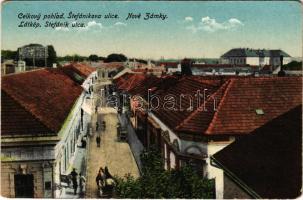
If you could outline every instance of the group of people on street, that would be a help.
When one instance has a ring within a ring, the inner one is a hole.
[[[105,166],[104,170],[101,166],[96,177],[96,179],[97,187],[100,188],[106,185],[106,183],[107,185],[106,180],[111,178],[111,179],[113,178],[109,171],[107,166]]]
[[[75,168],[73,168],[72,172],[70,174],[71,179],[73,184],[74,194],[75,196],[77,193],[78,183],[77,179],[78,175],[78,173],[77,173]],[[83,191],[85,183],[86,183],[86,179],[85,178],[82,174],[83,173],[79,173],[79,182],[80,190],[79,194],[82,195],[83,195]]]

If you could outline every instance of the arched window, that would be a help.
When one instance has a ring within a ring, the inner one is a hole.
[[[185,150],[185,153],[190,154],[202,155],[203,153],[201,152],[203,152],[199,146],[193,145],[192,146],[188,146]]]

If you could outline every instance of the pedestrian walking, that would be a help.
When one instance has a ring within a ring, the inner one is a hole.
[[[86,144],[87,144],[85,139],[84,138],[83,136],[81,139],[81,146],[82,148],[86,148]]]
[[[105,121],[102,121],[102,128],[104,132],[106,128],[106,124]]]
[[[113,178],[109,171],[107,166],[105,166],[104,172],[106,179],[111,178]]]
[[[99,190],[100,188],[102,185],[101,186],[102,178],[101,171],[100,169],[96,177],[96,183]]]
[[[72,178],[74,193],[75,196],[76,194],[78,185],[77,180],[78,173],[77,173],[75,168],[73,168],[72,172],[70,174]]]
[[[97,115],[98,107],[98,106],[95,106],[95,112]]]
[[[97,132],[99,128],[99,124],[97,120],[96,125],[96,130]]]
[[[96,137],[96,138],[97,147],[101,147],[100,146],[101,139],[99,135]]]
[[[104,185],[105,181],[106,183],[106,178],[104,169],[101,167],[100,166],[101,176],[101,183],[103,187]]]
[[[79,181],[80,191],[80,195],[83,195],[84,194],[83,189],[86,182],[86,180],[84,176],[83,176],[81,172],[79,175]]]

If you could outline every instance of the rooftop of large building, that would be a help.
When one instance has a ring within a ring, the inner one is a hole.
[[[259,49],[241,48],[235,48],[228,51],[220,57],[226,58],[224,57],[280,57],[281,55],[284,57],[291,57],[287,53],[282,50],[277,50]]]
[[[151,111],[172,130],[178,133],[194,135],[239,135],[248,134],[270,121],[302,103],[302,90],[301,86],[302,82],[302,77],[241,77],[233,76],[229,77],[223,76],[213,76],[209,77],[205,76],[173,76],[169,79],[161,77],[147,85],[144,80],[147,80],[146,75],[138,74],[125,74],[116,83],[119,89],[124,90],[133,95],[136,88],[141,93],[146,94],[147,90],[152,88],[151,95],[155,95],[159,98],[160,107]],[[174,108],[164,108],[163,105],[167,105]],[[151,99],[150,104],[158,104]],[[200,103],[197,99],[197,95],[200,96]],[[170,100],[170,103],[164,103]],[[205,99],[203,96],[205,91]],[[146,99],[146,95],[142,96]]]
[[[85,79],[93,72],[96,71],[96,68],[80,63],[71,63],[61,68],[64,72],[65,73],[71,78],[75,81],[80,84],[82,84]]]
[[[60,130],[73,106],[83,90],[80,83],[73,79],[67,71],[65,67],[61,68],[55,69],[44,68],[32,71],[4,76],[2,78],[2,83],[1,94],[2,120],[1,131],[2,135],[21,135],[56,134]],[[74,73],[79,73],[85,77],[91,71],[89,67],[78,65],[72,67],[70,66],[74,71]]]
[[[200,133],[209,135],[226,134],[234,135],[235,134],[247,134],[260,127],[269,121],[281,115],[302,103],[302,89],[301,85],[302,81],[302,77],[262,77],[258,78],[252,77],[248,78],[232,78],[226,81],[224,85],[217,91],[213,95],[208,101],[212,102],[213,99],[217,99],[217,106],[215,112],[212,108],[212,114],[206,116],[210,116],[210,121],[204,125],[202,122],[207,118],[205,115],[205,111],[197,111],[184,121],[180,127],[176,130]]]

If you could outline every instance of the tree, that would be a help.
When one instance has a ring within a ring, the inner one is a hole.
[[[64,61],[73,61],[73,56],[67,55],[66,56],[60,57],[57,58],[57,59],[59,62]]]
[[[99,58],[97,55],[93,54],[89,56],[88,59],[88,60],[96,62],[100,59]]]
[[[105,58],[104,62],[123,62],[127,61],[127,57],[125,55],[121,54],[117,54],[113,53],[113,54],[108,55],[106,59]]]
[[[179,170],[173,169],[169,171],[164,170],[163,165],[163,161],[160,154],[157,150],[153,149],[149,149],[141,154],[142,170],[142,176],[136,179],[128,174],[123,178],[116,177],[117,184],[115,190],[117,198],[214,198],[214,181],[204,178],[199,175],[188,165],[183,167]]]
[[[79,54],[75,54],[71,57],[73,57],[72,61],[79,62],[81,62],[87,59],[86,57],[78,55]]]
[[[57,55],[55,50],[53,46],[52,45],[48,45],[47,48],[48,52],[47,63],[47,67],[52,67],[53,63],[57,63]]]
[[[286,70],[302,70],[302,61],[300,62],[294,61],[292,61],[287,64],[283,65],[283,69]]]
[[[1,50],[1,58],[2,62],[4,60],[17,60],[17,51],[5,50]]]
[[[106,60],[106,57],[103,57],[102,56],[98,57],[99,62],[100,61],[102,61]]]

